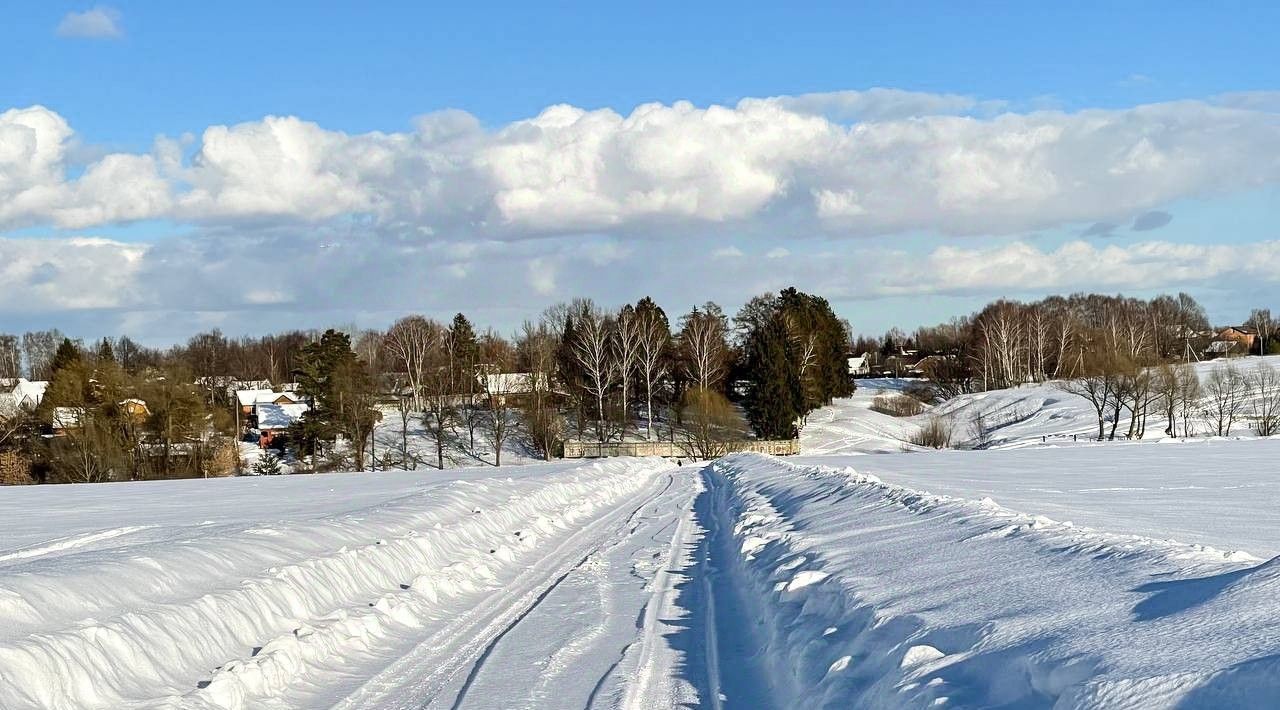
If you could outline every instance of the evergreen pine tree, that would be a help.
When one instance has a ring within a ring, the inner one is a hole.
[[[116,359],[113,346],[108,338],[104,337],[99,344],[96,353],[96,358],[99,363],[115,363]]]
[[[788,333],[783,313],[777,312],[748,335],[746,373],[752,383],[745,402],[748,420],[758,437],[765,439],[790,439],[798,435],[796,423],[803,412],[803,395],[799,378],[793,360],[789,355]]]
[[[79,366],[82,361],[82,357],[79,347],[68,338],[64,338],[59,345],[51,363],[50,371],[56,373],[58,370],[70,367]]]
[[[274,452],[268,451],[262,454],[254,464],[252,468],[253,472],[257,475],[280,475],[282,471],[279,459]]]

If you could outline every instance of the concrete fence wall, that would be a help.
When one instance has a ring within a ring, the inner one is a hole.
[[[651,442],[607,442],[565,441],[563,458],[567,459],[630,456],[646,457],[653,456],[672,458],[678,457],[693,458],[698,447],[686,442],[655,441]],[[753,452],[779,456],[797,455],[801,452],[798,438],[790,440],[748,440],[728,442],[724,445],[728,452]]]

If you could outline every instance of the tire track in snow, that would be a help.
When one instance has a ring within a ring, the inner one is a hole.
[[[0,554],[0,563],[15,560],[25,560],[78,549],[99,542],[127,535],[155,527],[151,525],[129,526],[76,535],[57,540],[41,545]]]
[[[499,590],[456,617],[444,627],[354,690],[343,700],[335,704],[334,708],[411,708],[452,706],[454,697],[449,691],[462,673],[470,674],[479,657],[498,634],[508,627],[519,628],[516,617],[524,617],[549,593],[548,589],[592,553],[582,554],[584,549],[595,551],[606,545],[598,541],[611,529],[625,529],[628,535],[632,532],[636,515],[660,494],[654,481],[625,496],[608,510],[559,541],[554,548],[531,563]],[[672,485],[669,473],[662,491]],[[633,509],[626,502],[639,500]]]
[[[583,571],[588,562],[598,558],[634,535],[639,526],[637,520],[640,515],[647,507],[657,504],[671,489],[675,481],[675,474],[668,474],[666,482],[662,489],[636,506],[612,536],[596,545],[541,593],[527,609],[509,623],[485,648],[470,670],[450,710],[460,710],[468,693],[485,668],[486,664],[507,636],[537,611],[539,606],[559,588],[561,584],[574,575]],[[596,683],[589,697],[594,697],[617,664],[615,663]],[[579,635],[570,645],[586,646],[590,644]],[[607,590],[600,589],[603,604],[607,602]],[[598,580],[597,585],[605,584],[604,580]]]

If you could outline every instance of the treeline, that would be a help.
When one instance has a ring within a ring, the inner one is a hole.
[[[919,328],[909,336],[896,329],[879,338],[858,338],[853,349],[885,360],[906,349],[930,356],[920,367],[936,382],[943,396],[1007,387],[1022,383],[1075,377],[1100,367],[1150,367],[1163,363],[1198,359],[1215,334],[1202,307],[1188,293],[1161,295],[1149,300],[1096,294],[1054,296],[1028,303],[1006,300],[995,301],[974,314],[939,325]],[[1276,347],[1276,325],[1267,309],[1256,309],[1245,323],[1259,332],[1255,352],[1268,352]]]
[[[1143,438],[1151,414],[1162,417],[1168,435],[1189,436],[1197,431],[1228,436],[1237,422],[1245,418],[1261,436],[1280,431],[1280,377],[1267,362],[1242,369],[1228,363],[1211,369],[1203,383],[1188,363],[1220,354],[1207,348],[1217,335],[1200,304],[1186,293],[1161,295],[1149,300],[1094,294],[1055,296],[1027,303],[999,299],[971,315],[907,334],[895,329],[878,338],[857,338],[853,349],[886,363],[910,351],[916,368],[930,380],[930,387],[917,389],[927,399],[1057,379],[1062,389],[1085,399],[1097,413],[1097,439]],[[1242,354],[1268,354],[1280,351],[1279,326],[1267,309],[1254,309],[1239,327],[1249,330],[1254,342],[1247,348],[1234,341],[1217,341]],[[991,426],[978,411],[969,425],[972,440],[981,448]],[[937,436],[938,443],[950,436]]]
[[[792,438],[808,412],[853,391],[846,363],[852,335],[825,299],[789,289],[753,298],[733,319],[712,302],[672,318],[650,297],[614,310],[584,298],[552,306],[507,338],[488,328],[480,333],[462,313],[446,324],[417,314],[401,318],[385,330],[347,328],[230,339],[217,330],[197,334],[183,344],[163,350],[143,347],[128,337],[107,338],[88,348],[53,330],[0,338],[7,359],[3,375],[50,380],[43,402],[30,416],[6,418],[25,427],[0,446],[21,446],[40,466],[42,479],[60,481],[131,480],[176,475],[204,475],[215,468],[212,459],[238,437],[234,386],[293,382],[310,409],[282,438],[295,456],[315,470],[347,468],[446,466],[446,451],[452,444],[500,466],[504,445],[515,436],[540,456],[553,457],[567,438],[597,441],[676,439],[707,455],[753,431],[758,438]],[[401,442],[377,452],[372,430],[384,416],[400,417]],[[409,431],[433,443],[433,460],[420,461]]]
[[[121,365],[111,341],[105,339],[89,351],[64,337],[45,366],[49,381],[40,405],[33,410],[16,407],[0,415],[0,450],[21,453],[33,479],[54,482],[89,482],[187,477],[231,472],[235,465],[227,435],[231,414],[226,408],[213,406],[196,384],[190,369],[179,362],[166,362],[131,372]]]

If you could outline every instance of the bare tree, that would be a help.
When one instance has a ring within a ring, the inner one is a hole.
[[[396,361],[405,374],[412,396],[415,411],[423,411],[424,407],[422,392],[428,359],[431,351],[439,345],[443,328],[439,325],[420,316],[414,315],[400,319],[391,326],[384,339],[386,350]]]
[[[556,369],[557,341],[548,322],[535,325],[527,320],[523,325],[517,353],[521,369],[530,374],[529,391],[521,403],[521,417],[527,434],[534,449],[549,460],[562,433],[563,424],[556,403],[556,394],[552,389],[552,379]]]
[[[1177,368],[1171,364],[1165,363],[1157,368],[1152,376],[1152,389],[1153,395],[1167,421],[1166,434],[1173,437],[1177,437],[1177,411],[1180,389],[1180,382]]]
[[[511,422],[512,396],[518,393],[522,394],[528,388],[530,373],[514,373],[515,356],[508,342],[490,332],[482,340],[481,348],[486,367],[480,382],[483,404],[484,427],[488,430],[494,448],[495,466],[501,466],[502,448],[509,435]]]
[[[646,401],[647,438],[653,440],[653,405],[655,388],[667,374],[668,366],[667,352],[670,345],[670,333],[665,320],[652,310],[639,311],[640,331],[638,355],[638,372],[644,386]]]
[[[702,459],[713,459],[728,454],[732,442],[745,438],[747,428],[746,423],[725,397],[718,392],[702,388],[695,388],[686,393],[683,403],[686,421],[687,446],[693,456]]]
[[[633,386],[632,376],[638,368],[641,350],[641,342],[643,335],[643,324],[632,305],[626,305],[620,311],[616,321],[616,335],[613,340],[616,363],[615,368],[620,386],[622,429],[621,434],[625,438],[630,418],[630,410],[628,406],[629,395]]]
[[[1180,416],[1183,422],[1184,436],[1191,436],[1192,432],[1191,428],[1192,416],[1196,410],[1202,397],[1203,390],[1199,377],[1191,365],[1182,365],[1177,369],[1178,385],[1178,404]]]
[[[1058,386],[1066,392],[1077,395],[1087,400],[1093,407],[1097,418],[1098,432],[1097,441],[1103,441],[1105,434],[1105,425],[1106,413],[1115,406],[1118,395],[1113,359],[1094,354],[1082,363],[1082,370],[1076,378],[1059,382]]]
[[[1208,414],[1210,425],[1214,427],[1218,436],[1229,436],[1231,427],[1243,411],[1248,393],[1249,384],[1245,377],[1231,364],[1212,369],[1204,384],[1204,390],[1209,402]]]
[[[694,388],[713,390],[719,387],[725,375],[727,350],[726,336],[727,330],[723,317],[706,310],[700,311],[696,308],[684,317],[680,338],[684,353],[684,363],[687,375],[692,382]]]
[[[52,374],[50,368],[56,351],[64,336],[57,329],[43,331],[27,332],[22,337],[22,349],[26,359],[28,376],[31,380],[48,380]]]
[[[441,348],[434,348],[430,353],[423,371],[422,387],[423,413],[422,421],[424,429],[435,444],[438,469],[444,469],[444,452],[449,434],[452,430],[457,408],[456,395],[448,365],[447,357]]]
[[[1252,416],[1259,436],[1270,436],[1280,433],[1280,376],[1270,364],[1264,361],[1260,363],[1249,374],[1250,397],[1249,402]]]
[[[605,400],[617,380],[616,360],[613,355],[614,328],[610,320],[596,309],[588,307],[579,314],[575,340],[572,345],[574,355],[585,376],[585,389],[595,399],[597,406],[597,437],[602,444],[606,438]]]
[[[1257,330],[1257,336],[1259,340],[1259,354],[1264,355],[1268,354],[1268,340],[1270,332],[1273,326],[1273,320],[1269,309],[1255,309],[1250,313],[1249,324]]]
[[[20,341],[16,335],[4,334],[0,336],[0,377],[7,378],[15,378],[21,376],[21,367],[22,361]]]
[[[984,411],[975,406],[970,414],[969,419],[972,448],[977,449],[984,449],[990,446],[993,436],[993,428]]]

